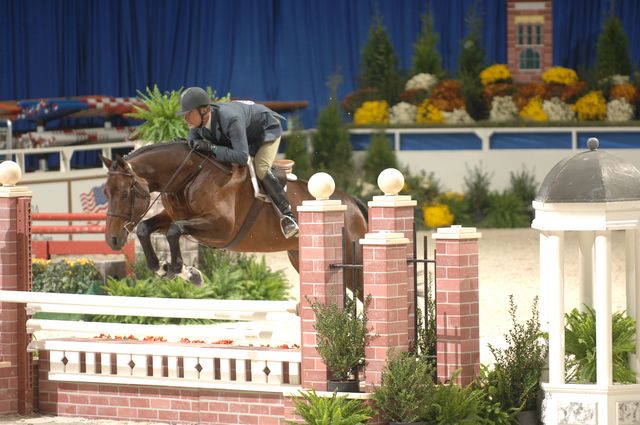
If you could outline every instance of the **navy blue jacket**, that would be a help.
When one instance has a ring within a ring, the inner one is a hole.
[[[207,139],[217,146],[215,153],[217,159],[226,162],[235,163],[243,165],[247,164],[249,155],[254,156],[259,148],[266,142],[271,142],[282,136],[282,127],[279,120],[285,118],[263,105],[247,101],[231,101],[211,105],[212,114],[211,119],[211,128],[199,128],[191,129],[188,136],[189,141],[201,139]]]

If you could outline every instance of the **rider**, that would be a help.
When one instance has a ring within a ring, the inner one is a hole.
[[[234,101],[212,104],[210,96],[201,87],[190,87],[183,92],[180,99],[181,108],[178,114],[183,115],[190,129],[188,140],[191,147],[200,152],[214,156],[220,161],[239,164],[243,166],[248,164],[249,155],[254,156],[255,172],[279,213],[281,220],[281,228],[286,239],[297,235],[298,228],[287,197],[279,180],[271,171],[272,164],[277,154],[282,132],[282,128],[279,119],[285,118],[265,106],[248,101]]]

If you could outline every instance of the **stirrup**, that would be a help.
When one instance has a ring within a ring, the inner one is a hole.
[[[281,230],[284,236],[288,239],[298,235],[299,229],[298,225],[294,219],[288,215],[284,215],[281,219],[280,224]]]

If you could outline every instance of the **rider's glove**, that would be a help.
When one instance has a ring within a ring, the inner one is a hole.
[[[212,152],[212,143],[209,141],[205,139],[198,139],[196,140],[191,140],[190,143],[191,148],[199,152],[207,154],[211,154]]]

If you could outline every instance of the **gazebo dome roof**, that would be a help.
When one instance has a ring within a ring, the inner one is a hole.
[[[565,159],[560,162],[547,174],[538,191],[535,201],[546,203],[593,203],[631,201],[640,200],[640,171],[633,165],[618,157],[603,151],[598,150],[598,141],[594,137],[588,140],[589,150]]]

